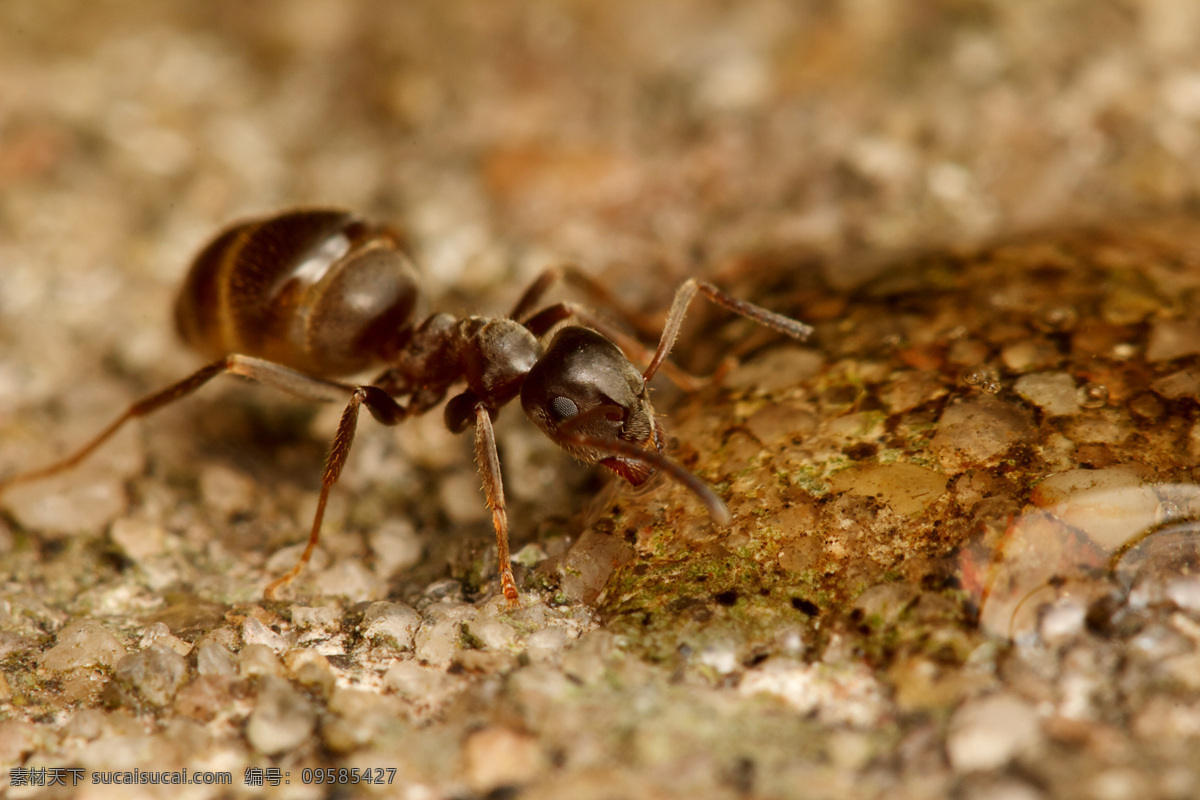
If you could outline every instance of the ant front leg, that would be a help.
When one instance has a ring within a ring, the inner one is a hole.
[[[711,301],[731,311],[769,328],[802,341],[813,333],[812,327],[798,321],[737,298],[710,283],[692,278],[688,280],[678,289],[662,332],[658,346],[653,358],[643,374],[644,380],[649,381],[664,362],[671,350],[677,337],[684,317],[691,302],[698,291]]]
[[[519,606],[519,595],[512,569],[509,548],[507,513],[500,466],[490,411],[484,403],[480,402],[474,405],[476,456],[488,506],[492,514],[496,538],[502,591],[510,608]]]

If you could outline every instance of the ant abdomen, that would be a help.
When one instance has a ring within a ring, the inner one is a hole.
[[[370,225],[351,213],[329,210],[300,210],[238,224],[219,235],[194,259],[175,306],[177,328],[185,341],[199,352],[215,359],[234,352],[257,357],[311,374],[331,376],[348,375],[392,360],[411,326],[418,295],[417,272],[403,251],[399,236],[386,227]]]

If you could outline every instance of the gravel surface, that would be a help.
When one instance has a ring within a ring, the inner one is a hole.
[[[691,393],[657,380],[654,397],[674,457],[716,490],[733,514],[721,528],[684,487],[660,479],[635,492],[575,463],[512,409],[496,420],[521,605],[510,609],[499,594],[495,546],[469,439],[445,431],[440,410],[389,429],[364,419],[309,568],[272,603],[262,590],[297,561],[315,507],[321,464],[341,413],[225,379],[125,430],[72,471],[0,494],[0,786],[9,797],[294,797],[347,796],[454,798],[1193,798],[1200,788],[1200,253],[1200,6],[1187,0],[996,2],[386,2],[11,3],[0,7],[0,474],[44,465],[87,440],[130,404],[200,366],[173,335],[172,299],[193,254],[232,220],[298,206],[345,207],[404,231],[432,310],[501,315],[546,266],[572,262],[602,282],[642,328],[659,326],[676,285],[695,274],[816,327],[809,342],[789,342],[697,302],[675,357],[692,374],[722,376]]]

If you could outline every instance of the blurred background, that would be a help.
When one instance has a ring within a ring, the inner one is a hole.
[[[855,254],[984,239],[1035,226],[1196,204],[1200,174],[1200,6],[1188,0],[1006,2],[1002,0],[705,1],[413,2],[298,0],[286,2],[9,2],[0,7],[0,314],[15,327],[54,296],[57,326],[86,325],[89,341],[145,367],[163,357],[164,306],[189,257],[212,231],[234,217],[302,204],[339,204],[406,227],[435,297],[458,292],[464,308],[492,289],[507,300],[544,264],[568,258],[607,275],[617,291],[657,306],[684,272],[710,270],[751,249],[800,248],[831,256],[831,273],[850,268]],[[99,299],[124,323],[97,327],[89,312]],[[12,406],[13,384],[0,379],[0,409]]]

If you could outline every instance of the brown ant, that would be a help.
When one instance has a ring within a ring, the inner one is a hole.
[[[207,245],[194,260],[174,308],[177,327],[185,342],[213,361],[187,377],[136,402],[83,447],[58,462],[0,480],[0,489],[54,475],[78,464],[131,419],[144,416],[191,393],[225,372],[242,376],[312,401],[348,401],[327,458],[308,544],[295,567],[266,586],[267,600],[300,573],[317,545],[327,499],[347,460],[361,404],[386,426],[437,406],[456,383],[466,387],[445,405],[445,425],[455,433],[474,425],[476,455],[496,534],[502,591],[511,605],[519,599],[509,557],[507,516],[492,420],[500,408],[519,397],[525,413],[551,440],[581,461],[601,464],[636,487],[659,469],[696,494],[719,525],[729,524],[729,511],[710,487],[663,453],[664,437],[648,398],[647,383],[664,364],[690,302],[698,292],[727,309],[799,340],[811,334],[811,327],[733,297],[707,282],[690,279],[678,289],[657,347],[644,371],[637,370],[614,340],[643,357],[649,352],[580,305],[564,302],[536,309],[549,286],[564,278],[580,284],[601,302],[612,302],[602,288],[568,266],[547,271],[529,287],[507,318],[455,317],[442,312],[417,320],[418,278],[398,235],[387,227],[371,225],[347,211],[296,210],[231,226]],[[332,380],[382,364],[387,367],[372,384],[355,384]],[[558,324],[573,319],[588,326]]]

